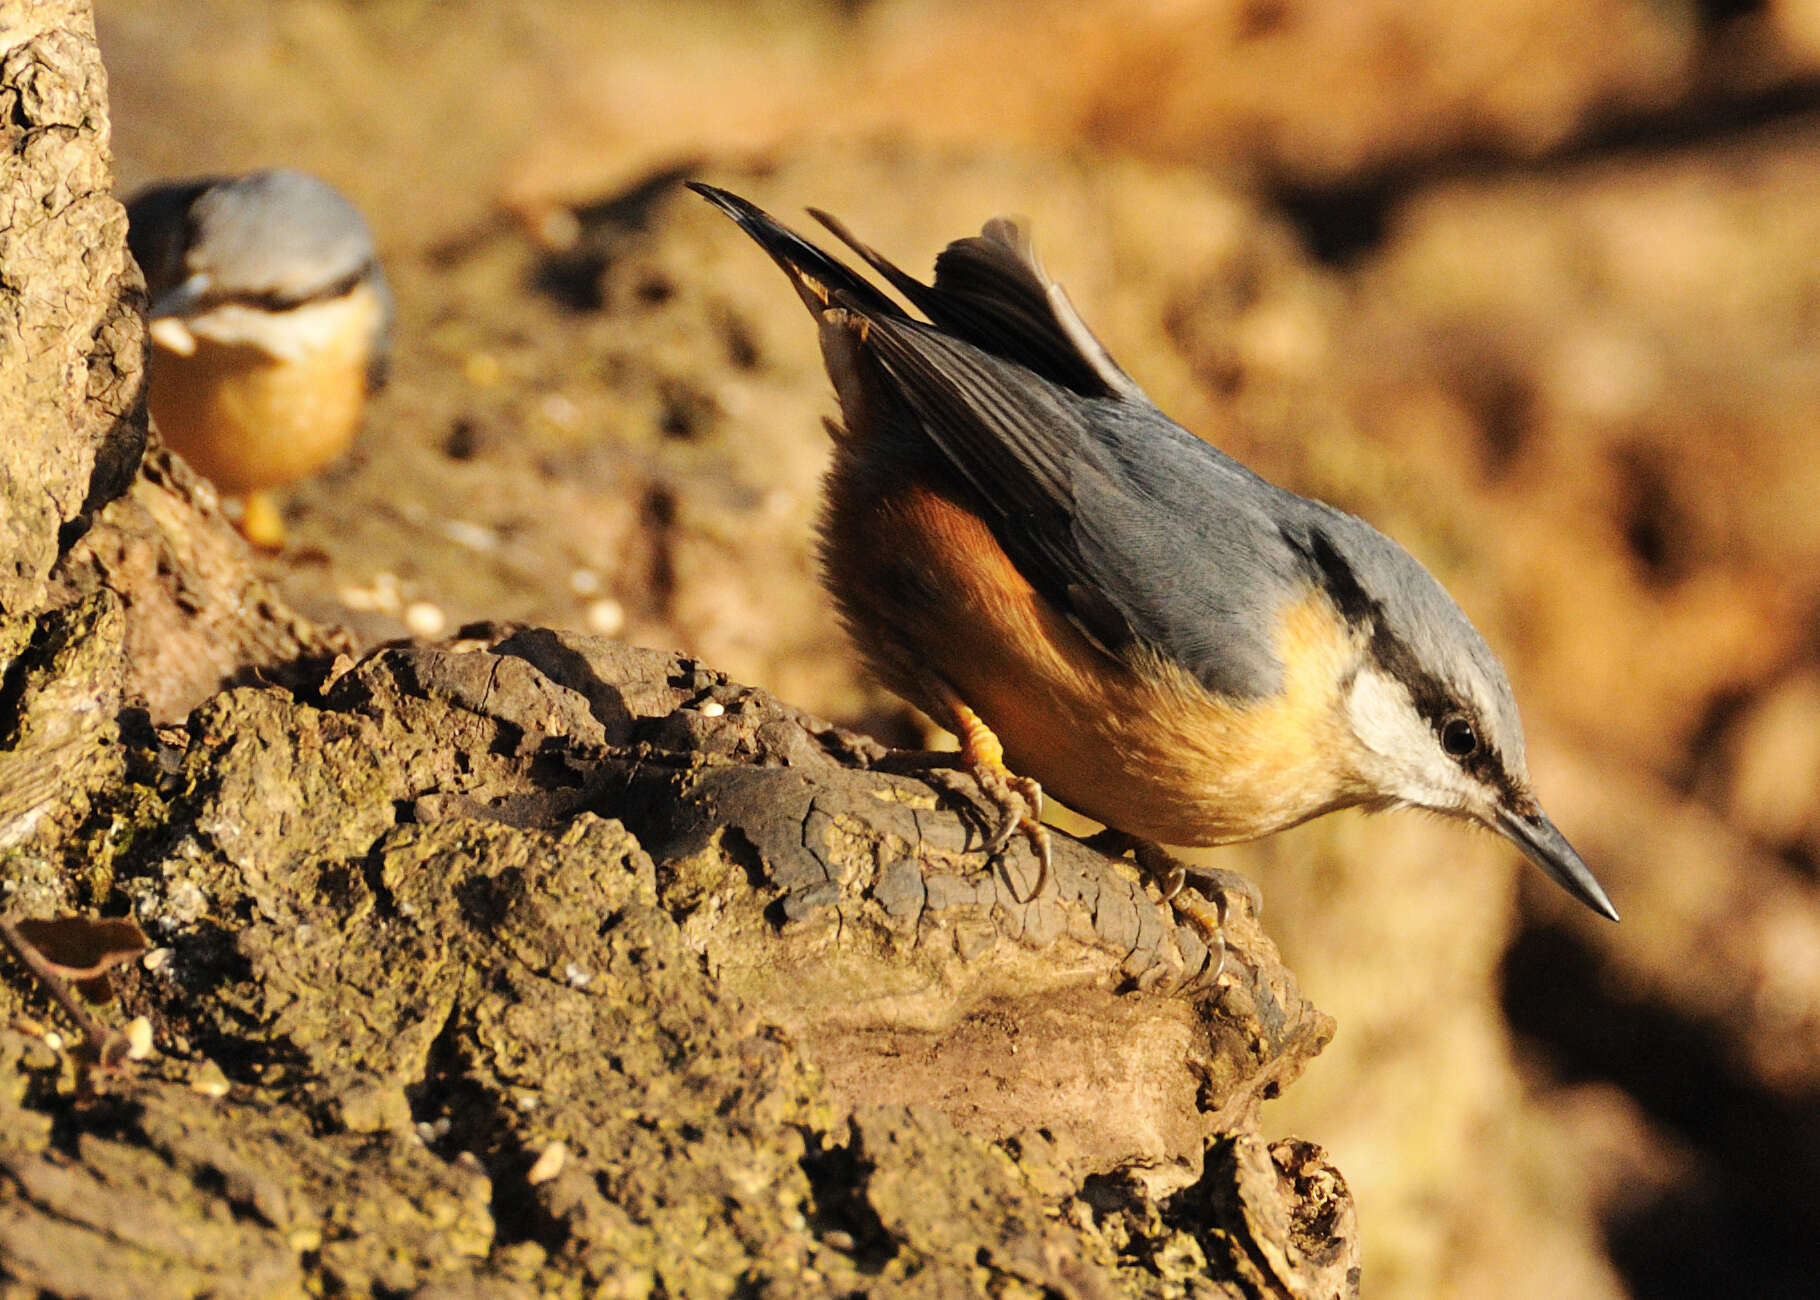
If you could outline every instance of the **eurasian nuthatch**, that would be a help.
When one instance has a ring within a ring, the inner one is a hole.
[[[344,450],[358,429],[368,391],[383,376],[392,304],[367,225],[357,210],[329,184],[296,171],[269,170],[238,177],[161,184],[141,192],[129,204],[129,245],[147,277],[151,298],[149,331],[156,347],[149,364],[149,406],[162,437],[227,494],[242,494],[287,483],[320,469]]]
[[[1036,259],[1025,231],[1003,218],[945,248],[930,285],[908,276],[819,210],[811,213],[926,317],[918,321],[869,282],[736,195],[694,184],[779,263],[819,324],[821,349],[841,407],[819,536],[825,580],[863,658],[884,683],[959,735],[964,759],[1003,813],[995,849],[1020,829],[1047,858],[1038,786],[1128,839],[1205,847],[1264,836],[1340,808],[1423,807],[1503,834],[1582,903],[1616,921],[1610,899],[1531,793],[1519,716],[1502,666],[1457,605],[1414,557],[1357,517],[1274,486],[1168,419],[1110,357]],[[1180,867],[1160,872],[1172,895],[1183,879]]]

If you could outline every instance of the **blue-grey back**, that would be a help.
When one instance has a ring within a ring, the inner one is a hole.
[[[1272,638],[1286,604],[1306,596],[1311,581],[1305,564],[1284,538],[1280,526],[1299,501],[1177,425],[1148,403],[1096,398],[1083,403],[1086,420],[1074,447],[1072,531],[1086,577],[1118,608],[1139,638],[1216,692],[1240,698],[1273,694],[1281,685],[1282,667]]]

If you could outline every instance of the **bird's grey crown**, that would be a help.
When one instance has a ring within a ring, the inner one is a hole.
[[[131,246],[146,272],[154,297],[199,274],[207,277],[206,302],[241,302],[277,310],[340,295],[364,280],[380,280],[371,233],[358,210],[330,185],[306,173],[277,169],[229,179],[214,178],[163,184],[139,194],[128,204]]]
[[[198,196],[190,210],[190,261],[192,269],[210,271],[222,293],[308,299],[339,283],[362,276],[375,264],[371,233],[358,210],[330,185],[304,173],[273,169],[214,185]]]

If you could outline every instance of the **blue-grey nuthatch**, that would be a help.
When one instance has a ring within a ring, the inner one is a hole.
[[[317,471],[344,451],[359,427],[366,396],[383,372],[392,304],[367,225],[357,210],[329,184],[300,172],[270,169],[240,177],[160,184],[136,195],[128,205],[130,247],[145,272],[151,297],[149,332],[156,346],[149,364],[149,405],[165,441],[229,495],[278,486]]]
[[[1618,914],[1590,870],[1541,809],[1528,782],[1522,726],[1503,667],[1443,587],[1399,545],[1354,516],[1274,486],[1168,419],[1110,357],[1036,259],[1024,230],[1001,218],[941,253],[932,285],[908,276],[819,210],[814,216],[928,319],[918,321],[865,279],[734,194],[693,184],[774,258],[814,316],[841,410],[820,530],[824,578],[863,657],[883,682],[959,735],[964,759],[1003,814],[993,849],[1021,830],[1047,861],[1039,787],[1150,851],[1138,855],[1174,894],[1183,877],[1154,843],[1206,846],[1258,838],[1339,808],[1421,807],[1485,826],[1506,837],[1577,899],[1614,921]]]

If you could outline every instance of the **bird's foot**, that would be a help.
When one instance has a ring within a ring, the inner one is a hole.
[[[1007,878],[1018,901],[1025,904],[1039,895],[1049,879],[1053,859],[1050,829],[1040,822],[1044,799],[1039,782],[1015,775],[1000,763],[996,767],[977,763],[965,753],[929,753],[892,750],[869,764],[874,770],[917,775],[929,780],[933,775],[965,772],[971,776],[980,794],[998,815],[984,827],[984,846],[988,859],[1005,866],[1005,851],[1013,838],[1021,833],[1032,848],[1039,870],[1034,888],[1021,893],[1007,868]],[[937,783],[964,799],[968,793],[960,783],[943,779]]]
[[[1049,878],[1052,862],[1052,844],[1049,830],[1040,820],[1043,804],[1042,788],[1035,780],[1010,773],[1002,764],[996,767],[975,766],[972,771],[982,793],[998,809],[1000,821],[984,846],[989,858],[1004,862],[1003,855],[1013,836],[1022,834],[1030,845],[1039,865],[1035,886],[1017,901],[1028,903],[1042,892]]]
[[[1043,796],[1039,782],[1011,772],[1005,764],[1002,744],[986,723],[952,691],[943,689],[941,693],[951,727],[962,743],[957,763],[973,776],[982,795],[998,810],[998,820],[985,841],[988,858],[1006,866],[1005,851],[1014,836],[1021,834],[1029,844],[1037,861],[1037,878],[1034,886],[1017,899],[1026,904],[1041,894],[1051,875],[1052,851],[1050,832],[1042,823]],[[1019,892],[1007,866],[1006,874],[1015,896]]]
[[[1262,895],[1256,883],[1244,875],[1224,869],[1183,862],[1153,842],[1109,828],[1084,841],[1097,851],[1119,857],[1128,851],[1139,868],[1156,883],[1165,901],[1202,936],[1209,948],[1211,976],[1217,979],[1224,967],[1226,948],[1224,929],[1235,896],[1247,902],[1254,919],[1262,915]]]

